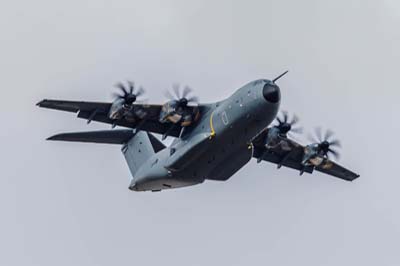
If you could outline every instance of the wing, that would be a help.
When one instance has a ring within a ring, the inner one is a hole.
[[[258,136],[253,142],[254,150],[253,157],[258,159],[258,161],[267,161],[278,165],[278,169],[283,166],[297,170],[301,173],[313,173],[314,170],[348,181],[352,181],[359,177],[359,175],[328,159],[322,157],[320,164],[316,166],[309,165],[305,166],[302,164],[305,146],[300,144],[295,141],[288,138],[282,139],[281,143],[273,147],[266,148],[263,141],[268,131],[268,129]]]
[[[161,123],[159,120],[159,116],[162,106],[163,105],[152,105],[136,104],[134,105],[141,108],[145,111],[146,115],[145,119],[137,119],[129,121],[125,118],[117,120],[113,120],[108,117],[109,111],[113,103],[97,102],[74,101],[50,100],[45,99],[37,104],[39,107],[52,109],[76,113],[78,113],[78,117],[85,119],[89,122],[95,121],[134,129],[139,127],[142,130],[159,134],[166,134],[169,136],[178,137],[182,128],[178,124],[171,129],[171,124],[167,123]]]

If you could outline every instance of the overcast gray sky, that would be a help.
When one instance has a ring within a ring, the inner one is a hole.
[[[396,0],[275,1],[183,1],[167,0],[127,1],[81,0],[59,1],[40,0],[36,1],[0,1],[1,132],[0,225],[0,265],[308,265],[400,265],[400,227],[398,153],[399,112],[400,4]],[[43,98],[109,101],[115,82],[129,78],[144,86],[152,102],[161,103],[164,99],[161,92],[175,82],[191,85],[204,103],[222,99],[247,82],[259,78],[272,78],[288,68],[291,73],[279,82],[282,90],[282,108],[299,115],[307,132],[316,126],[333,129],[343,144],[341,163],[360,173],[362,178],[351,184],[320,174],[299,176],[297,172],[286,169],[277,170],[274,165],[250,163],[226,183],[206,182],[202,185],[159,193],[133,193],[128,190],[129,171],[118,146],[45,142],[45,138],[58,132],[101,129],[110,126],[93,123],[88,126],[72,114],[39,109],[34,104]]]

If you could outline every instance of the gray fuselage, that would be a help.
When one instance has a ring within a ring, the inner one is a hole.
[[[140,167],[131,180],[130,189],[137,191],[156,191],[165,189],[183,187],[202,183],[205,179],[223,181],[228,179],[251,160],[253,149],[251,141],[275,119],[280,105],[280,90],[276,84],[268,80],[256,80],[240,88],[230,97],[222,101],[207,105],[199,121],[194,125],[185,129],[181,137],[174,140],[170,147],[164,149],[153,155],[144,163]]]

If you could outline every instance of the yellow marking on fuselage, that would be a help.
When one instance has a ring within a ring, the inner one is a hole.
[[[211,131],[210,135],[210,139],[212,139],[216,134],[213,124],[213,119],[214,111],[213,111],[210,117],[210,127]]]

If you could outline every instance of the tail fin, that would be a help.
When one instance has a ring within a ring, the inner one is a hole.
[[[122,151],[125,157],[127,163],[131,172],[132,176],[133,177],[140,167],[151,157],[156,153],[166,147],[157,139],[149,133],[141,131],[139,131],[123,146]]]

